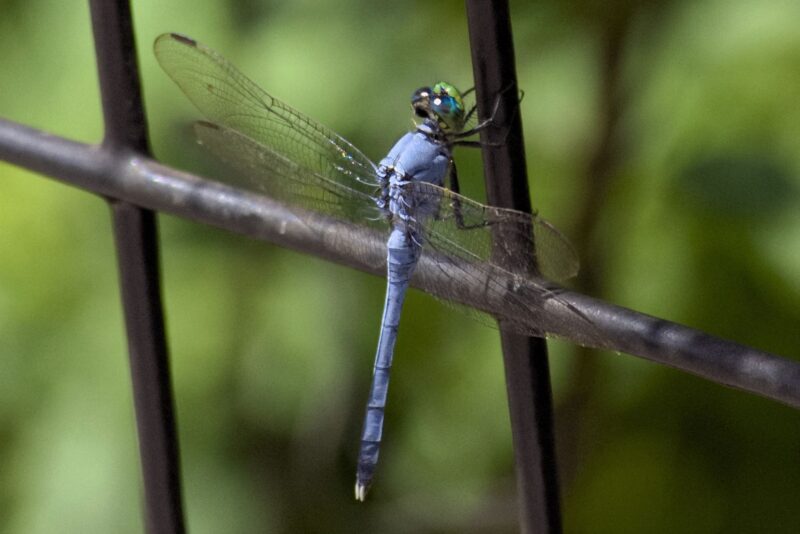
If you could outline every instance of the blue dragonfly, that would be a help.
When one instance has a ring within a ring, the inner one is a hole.
[[[518,318],[543,311],[545,301],[580,315],[569,303],[560,300],[546,280],[560,281],[576,275],[579,262],[569,242],[549,223],[538,216],[478,203],[460,195],[452,152],[456,145],[478,145],[467,139],[491,122],[476,123],[473,106],[468,112],[462,95],[453,85],[443,82],[419,89],[412,94],[411,105],[417,120],[413,131],[404,134],[377,165],[344,138],[263,91],[214,50],[180,34],[164,34],[157,38],[153,48],[160,65],[208,120],[194,124],[198,141],[232,169],[231,182],[244,175],[248,187],[302,210],[311,210],[336,219],[389,232],[386,257],[388,281],[382,320],[358,457],[355,496],[364,501],[378,461],[391,366],[403,302],[414,268],[424,255],[455,276],[466,278],[480,277],[488,300],[499,303],[492,313],[502,326],[528,335],[543,336],[547,333],[532,328]],[[535,255],[535,272],[528,258],[515,266],[507,261],[521,245]],[[524,280],[542,290],[535,295],[521,293],[508,285],[509,278]],[[499,265],[498,253],[507,259]],[[448,177],[450,189],[443,188]]]

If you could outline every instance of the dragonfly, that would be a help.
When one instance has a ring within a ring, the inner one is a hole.
[[[380,452],[391,367],[404,299],[415,267],[425,257],[452,275],[470,280],[479,276],[491,301],[499,304],[491,312],[504,328],[539,337],[547,334],[520,321],[520,317],[543,312],[544,301],[553,302],[576,314],[581,314],[542,283],[532,282],[532,274],[557,283],[576,275],[579,261],[569,242],[553,225],[537,215],[481,204],[459,194],[453,150],[458,145],[480,146],[469,138],[491,123],[492,118],[477,123],[474,106],[467,110],[462,93],[451,84],[442,81],[416,90],[410,98],[416,127],[402,136],[377,165],[343,137],[267,93],[214,50],[186,36],[172,33],[159,36],[154,43],[155,56],[165,72],[208,120],[194,123],[198,141],[232,170],[231,176],[244,176],[252,189],[296,208],[386,232],[387,287],[358,457],[355,496],[363,502],[371,485]],[[509,258],[520,246],[536,259],[533,272],[530,261],[497,261],[499,251]],[[541,290],[537,296],[513,290],[507,280],[522,279]]]

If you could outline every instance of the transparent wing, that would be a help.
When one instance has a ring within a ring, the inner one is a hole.
[[[531,284],[531,275],[537,272],[547,280],[562,281],[577,275],[579,264],[577,255],[567,239],[550,223],[536,215],[481,204],[443,188],[425,182],[414,182],[408,186],[408,198],[419,214],[414,223],[424,243],[423,253],[453,276],[473,280],[476,285],[483,285],[487,303],[491,306],[492,312],[503,324],[523,333],[542,336],[544,332],[532,331],[528,321],[519,322],[519,318],[543,311],[545,301],[564,307],[587,322],[592,322],[570,304],[558,297],[559,287],[546,281]],[[506,285],[509,279],[525,279],[527,284]],[[522,287],[533,287],[538,290],[533,294],[522,292]],[[520,250],[530,251],[532,255],[519,254]],[[447,294],[447,288],[441,288],[440,293]],[[532,269],[534,257],[537,268]]]
[[[570,243],[552,224],[535,214],[531,215],[519,211],[484,205],[449,190],[424,182],[415,182],[409,185],[409,195],[416,205],[437,207],[420,210],[431,214],[417,221],[426,241],[449,254],[474,262],[496,262],[503,257],[507,266],[509,260],[519,256],[519,250],[531,251],[535,256],[538,271],[545,278],[555,281],[563,281],[577,275],[580,260]],[[519,266],[510,265],[505,269],[521,275],[531,274],[525,265],[528,261],[521,261]]]
[[[196,133],[201,143],[228,165],[233,172],[225,179],[255,189],[281,201],[361,225],[386,229],[385,215],[375,205],[375,196],[380,188],[375,164],[345,139],[266,93],[216,52],[188,38],[175,34],[164,34],[157,39],[154,46],[156,56],[162,67],[203,114],[212,121],[196,123]],[[485,206],[449,191],[426,183],[414,183],[412,199],[421,208],[416,212],[419,233],[425,241],[422,253],[435,258],[451,277],[471,278],[483,284],[494,314],[507,326],[528,334],[543,335],[515,319],[544,311],[543,302],[547,300],[572,308],[567,302],[559,300],[555,286],[534,284],[535,294],[523,294],[518,288],[506,286],[509,276],[530,279],[529,263],[515,251],[534,250],[540,273],[551,280],[563,280],[576,274],[578,263],[574,252],[564,237],[545,220],[515,211]],[[439,296],[456,301],[458,295],[440,287]],[[472,312],[479,318],[487,319],[482,313]]]
[[[368,195],[373,193],[377,184],[376,165],[350,143],[331,130],[323,126],[268,94],[251,81],[223,57],[200,43],[179,34],[164,34],[155,39],[154,50],[156,57],[163,69],[176,83],[197,108],[211,121],[236,131],[267,148],[274,154],[302,166],[316,174]]]
[[[576,256],[566,239],[546,220],[520,212],[483,205],[445,189],[423,182],[416,182],[409,185],[412,210],[418,218],[413,223],[423,241],[423,254],[451,278],[473,281],[473,287],[483,286],[484,294],[493,314],[504,326],[526,334],[541,336],[547,332],[530,329],[530,314],[544,313],[544,301],[564,306],[587,321],[580,313],[558,297],[558,288],[545,283],[531,284],[529,263],[508,264],[523,256],[517,250],[535,250],[542,274],[553,280],[561,280],[574,275],[579,267]],[[248,180],[270,198],[364,226],[385,230],[388,223],[371,197],[287,159],[235,130],[207,122],[198,122],[195,127],[198,140],[230,167],[229,181]],[[478,311],[451,303],[460,297],[452,284],[444,283],[435,292],[448,304],[490,326],[496,327],[495,320]],[[354,250],[365,258],[374,256],[374,250]],[[507,280],[519,278],[527,282],[508,287]],[[502,269],[496,261],[500,256],[505,259]],[[524,293],[523,288],[534,287],[537,291]]]
[[[372,187],[372,195],[353,188],[291,160],[237,131],[217,124],[202,121],[195,124],[195,132],[200,143],[226,164],[231,172],[226,177],[226,181],[257,190],[276,200],[364,226],[371,226],[385,230],[388,226],[385,217],[376,205],[374,198],[376,187]],[[360,187],[364,184],[354,182]]]

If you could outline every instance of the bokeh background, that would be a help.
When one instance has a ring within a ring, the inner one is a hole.
[[[573,286],[616,303],[792,358],[800,354],[800,7],[796,0],[705,0],[701,1],[547,0],[511,3],[533,203],[577,244],[585,267]],[[352,500],[354,461],[383,298],[383,280],[204,226],[161,215],[164,294],[176,394],[189,532],[514,532],[517,527],[512,455],[498,334],[415,291],[408,300],[400,333],[381,464],[370,500],[361,506]],[[97,197],[0,163],[0,532],[141,533],[142,529],[135,429],[108,209]],[[570,532],[798,532],[800,528],[800,424],[797,411],[622,354],[594,353],[554,340],[551,346],[565,528]],[[462,2],[279,1],[141,0],[133,6],[153,148],[160,159],[181,168],[206,173],[208,161],[192,141],[188,124],[199,115],[157,67],[151,44],[162,31],[183,32],[217,49],[270,92],[337,130],[377,160],[410,125],[408,98],[414,88],[444,78],[466,88],[472,84],[465,16]],[[57,0],[1,0],[0,5],[0,115],[70,138],[96,143],[103,134],[87,3]],[[457,155],[464,191],[482,198],[481,166],[477,151],[461,150]]]

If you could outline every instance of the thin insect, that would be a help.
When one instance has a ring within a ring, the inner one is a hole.
[[[544,305],[559,306],[587,321],[544,280],[561,281],[577,274],[578,260],[569,242],[549,223],[538,216],[480,204],[459,194],[453,147],[477,145],[467,138],[492,124],[496,107],[489,119],[474,124],[474,108],[467,110],[463,94],[446,81],[416,90],[410,102],[416,119],[415,128],[401,137],[377,165],[344,138],[265,92],[216,52],[185,36],[166,33],[155,40],[155,54],[161,66],[208,120],[196,123],[195,130],[199,142],[229,166],[230,180],[295,207],[386,232],[387,289],[357,465],[355,497],[363,502],[370,487],[378,460],[390,374],[402,307],[413,271],[422,257],[451,277],[469,280],[483,287],[493,315],[504,327],[535,336],[547,335],[519,318],[546,313]],[[526,257],[516,264],[496,261],[498,254],[511,259],[520,246],[536,255],[535,272]],[[448,300],[454,300],[453,290],[443,286],[436,291]]]

